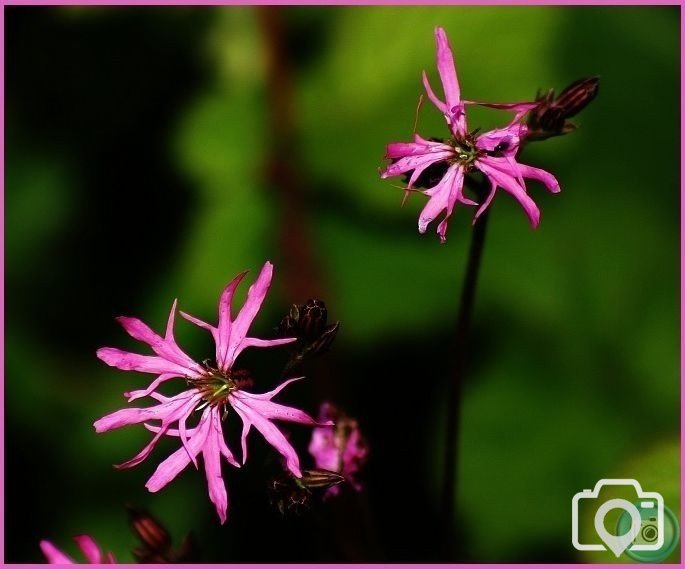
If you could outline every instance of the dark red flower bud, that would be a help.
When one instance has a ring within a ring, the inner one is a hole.
[[[328,349],[337,335],[340,323],[327,324],[328,312],[324,301],[317,299],[310,299],[303,305],[292,305],[288,314],[284,317],[279,326],[279,332],[285,337],[295,337],[299,340],[292,345],[292,352],[290,360],[286,366],[286,370],[291,369],[302,362],[305,358],[319,355]]]
[[[599,84],[599,77],[591,77],[589,78],[579,79],[564,89],[559,95],[553,105],[560,109],[564,118],[570,118],[574,116],[587,106],[598,94]]]
[[[571,132],[577,127],[569,119],[577,114],[582,110],[597,96],[599,87],[599,77],[591,77],[577,80],[568,86],[555,98],[553,88],[544,95],[538,95],[537,100],[541,103],[529,113],[527,140],[541,140]]]
[[[189,535],[184,538],[179,549],[173,550],[171,536],[164,526],[143,509],[133,506],[127,506],[131,525],[134,532],[142,543],[132,551],[133,555],[139,563],[176,563],[191,560],[192,548],[192,541]]]
[[[299,309],[299,323],[302,334],[305,338],[313,338],[319,336],[326,326],[327,318],[327,310],[325,304],[322,300],[311,299]]]
[[[301,484],[308,489],[326,489],[339,484],[345,481],[344,477],[338,473],[323,469],[302,470],[302,478],[297,480]]]

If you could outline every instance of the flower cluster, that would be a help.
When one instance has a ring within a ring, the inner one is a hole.
[[[446,240],[449,219],[457,203],[478,207],[474,219],[474,223],[490,205],[498,188],[505,190],[520,203],[534,228],[539,225],[540,211],[528,194],[524,178],[541,181],[552,193],[560,192],[560,187],[553,175],[543,170],[517,162],[516,157],[529,128],[521,121],[526,114],[537,107],[538,102],[500,103],[478,103],[462,99],[451,48],[444,30],[438,27],[435,32],[437,45],[437,67],[443,88],[444,102],[435,94],[424,71],[423,82],[428,98],[444,116],[450,133],[449,139],[444,141],[427,139],[415,134],[413,142],[397,142],[387,145],[386,158],[392,162],[381,171],[381,178],[408,175],[407,191],[419,191],[429,198],[419,217],[418,228],[420,233],[424,233],[431,222],[444,212],[444,216],[436,228],[442,243]],[[479,134],[467,129],[466,108],[471,103],[515,112],[513,120],[504,127]],[[465,195],[464,190],[466,175],[477,169],[488,179],[490,186],[486,199],[480,204]],[[420,177],[427,169],[439,165],[445,168],[439,182],[430,188],[419,190],[415,187]]]
[[[228,498],[222,474],[222,458],[233,467],[241,466],[224,440],[223,423],[232,410],[242,420],[242,464],[247,460],[247,437],[252,427],[259,431],[266,441],[283,456],[287,468],[297,479],[302,476],[298,455],[286,437],[273,422],[274,420],[316,425],[316,421],[304,411],[272,401],[286,386],[300,378],[289,379],[266,393],[257,394],[245,390],[253,383],[248,371],[235,365],[242,350],[252,347],[266,348],[293,342],[294,338],[267,340],[250,337],[247,332],[261,307],[271,283],[273,267],[268,261],[249,290],[244,305],[234,318],[231,311],[232,298],[246,273],[240,274],[226,286],[219,300],[218,321],[216,327],[184,312],[180,314],[188,321],[210,332],[216,345],[215,362],[197,363],[179,347],[174,338],[174,325],[178,303],[173,303],[164,336],[159,335],[137,318],[121,317],[117,320],[129,335],[150,347],[154,355],[143,355],[109,347],[98,350],[97,356],[107,364],[122,370],[156,374],[156,379],[145,389],[127,393],[129,402],[145,397],[155,400],[156,404],[146,407],[128,407],[109,414],[93,423],[98,433],[134,424],[143,424],[154,435],[149,443],[135,456],[117,467],[128,468],[138,465],[150,455],[160,438],[165,435],[179,438],[180,447],[160,464],[145,485],[150,492],[160,491],[191,463],[198,468],[198,456],[202,456],[210,497],[223,524],[227,520]],[[160,384],[179,377],[188,387],[172,397],[159,392]]]
[[[363,487],[357,479],[357,475],[368,458],[369,450],[367,443],[360,430],[357,420],[347,416],[330,403],[326,402],[321,405],[319,419],[321,425],[312,430],[312,435],[308,450],[315,460],[316,467],[341,474],[350,485],[358,492]],[[327,489],[328,495],[335,495],[339,493],[340,487],[336,485]],[[332,422],[335,426],[325,426]]]

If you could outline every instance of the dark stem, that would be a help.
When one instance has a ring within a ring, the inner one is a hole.
[[[276,230],[280,251],[279,265],[286,292],[292,301],[304,301],[308,297],[322,297],[322,278],[318,269],[318,261],[311,246],[310,221],[305,189],[310,183],[305,177],[300,155],[293,81],[293,63],[288,55],[287,30],[282,7],[260,6],[257,11],[265,44],[267,60],[266,93],[268,104],[268,120],[269,146],[265,166],[266,182],[277,201],[279,208]]]
[[[442,503],[444,510],[443,526],[444,532],[445,561],[451,561],[455,552],[452,544],[456,538],[456,503],[459,465],[458,456],[461,398],[465,358],[467,352],[469,335],[475,297],[475,293],[484,245],[489,212],[486,210],[477,221],[472,232],[467,264],[460,301],[455,341],[452,378],[448,385],[444,472]]]

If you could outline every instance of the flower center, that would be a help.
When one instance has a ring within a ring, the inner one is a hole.
[[[477,148],[475,144],[475,140],[470,136],[468,136],[463,139],[453,139],[451,142],[455,152],[455,161],[465,166],[469,165],[476,160],[481,153]]]
[[[220,406],[226,404],[228,397],[232,391],[253,385],[253,381],[247,371],[243,369],[231,369],[223,372],[206,361],[203,364],[207,374],[201,378],[195,379],[190,379],[188,383],[199,390],[205,403],[202,407],[206,405]]]

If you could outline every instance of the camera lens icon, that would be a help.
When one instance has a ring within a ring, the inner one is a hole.
[[[630,547],[625,551],[626,555],[637,561],[651,563],[665,560],[675,549],[679,541],[680,528],[676,516],[669,508],[664,505],[663,512],[662,546],[656,549],[643,547],[639,549],[634,546],[648,546],[659,542],[659,534],[658,519],[654,511],[646,510],[641,511],[642,520],[640,530]],[[626,512],[618,520],[616,534],[622,534],[626,532],[632,522]]]
[[[658,529],[656,523],[656,517],[652,517],[646,521],[642,520],[642,526],[640,532],[636,538],[633,542],[633,544],[651,544],[657,540],[658,534]]]
[[[574,496],[572,502],[573,544],[576,549],[583,551],[611,551],[617,558],[624,552],[636,560],[648,560],[665,559],[674,549],[679,537],[679,530],[675,516],[664,505],[663,498],[658,492],[644,492],[637,481],[632,479],[601,479],[592,490],[584,490]],[[599,503],[594,519],[595,538],[586,538],[582,543],[579,537],[579,519],[578,510],[580,503]],[[611,486],[622,486],[622,493],[637,497],[638,501],[634,503],[624,499],[614,498],[602,503],[599,499],[601,488]],[[612,510],[622,510],[615,533],[608,530],[604,520]],[[665,531],[664,517],[666,513],[668,520]]]

